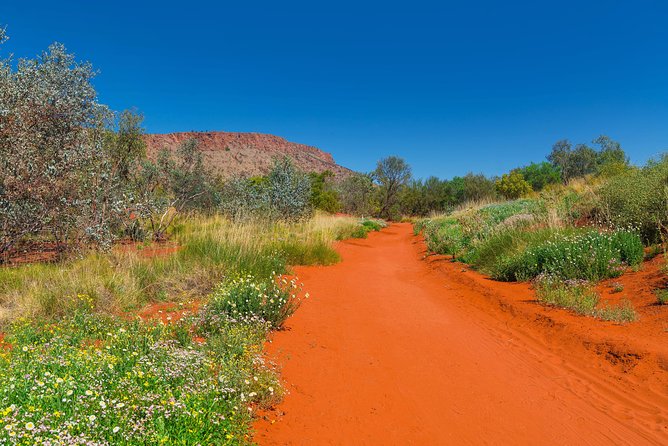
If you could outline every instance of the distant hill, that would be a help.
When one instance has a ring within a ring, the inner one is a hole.
[[[265,174],[269,171],[275,158],[289,156],[300,169],[309,172],[321,172],[329,169],[338,177],[348,176],[352,171],[337,164],[333,159],[332,155],[312,146],[290,142],[281,137],[266,134],[254,133],[222,132],[179,132],[166,134],[151,134],[145,135],[148,155],[151,159],[163,148],[173,151],[184,141],[193,138],[199,140],[199,148],[204,155],[207,166],[225,178],[237,176],[251,176]]]

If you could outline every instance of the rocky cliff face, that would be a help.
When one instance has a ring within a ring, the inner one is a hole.
[[[290,142],[280,137],[271,135],[254,133],[218,132],[181,132],[166,134],[145,134],[148,156],[153,157],[163,148],[173,151],[184,141],[193,138],[199,141],[199,148],[204,155],[207,166],[225,178],[237,176],[251,176],[265,174],[269,171],[275,158],[289,156],[300,169],[309,172],[321,172],[329,169],[338,177],[344,177],[352,172],[348,169],[336,164],[331,154],[322,151],[317,148],[301,144]]]

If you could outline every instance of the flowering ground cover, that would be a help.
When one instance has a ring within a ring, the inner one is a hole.
[[[46,266],[53,273],[40,280],[38,275],[22,276],[21,272],[45,271],[39,266],[3,272],[18,279],[13,288],[28,280],[40,293],[48,291],[65,307],[49,315],[45,307],[31,315],[5,319],[0,340],[0,445],[135,445],[158,444],[191,445],[248,444],[254,410],[276,403],[283,393],[276,374],[262,356],[262,345],[269,331],[277,329],[297,309],[301,292],[296,280],[284,278],[287,263],[321,263],[330,259],[332,241],[353,234],[365,222],[354,218],[319,217],[313,221],[278,225],[261,232],[256,224],[236,227],[221,219],[194,221],[175,235],[183,247],[170,258],[155,258],[123,263],[96,256],[93,264],[106,263],[103,276],[89,278],[82,288],[72,279],[84,276],[67,274],[72,267],[81,272],[90,266],[91,256],[70,264]],[[178,320],[168,321],[117,316],[126,313],[122,304],[122,287],[114,294],[94,286],[94,295],[81,292],[72,295],[69,290],[84,289],[92,283],[109,287],[113,276],[132,277],[131,267],[146,270],[138,277],[149,287],[176,277],[187,281],[185,266],[191,268],[191,280],[198,281],[197,274],[206,269],[206,282],[218,277],[218,284],[198,297],[202,304],[195,312],[181,312]],[[65,278],[54,281],[59,265]],[[90,267],[87,273],[94,275],[98,270]],[[105,296],[108,309],[104,312]]]

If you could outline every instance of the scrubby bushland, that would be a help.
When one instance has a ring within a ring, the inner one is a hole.
[[[563,181],[567,182],[574,178],[581,177],[589,174],[606,172],[610,173],[623,168],[628,165],[628,159],[624,151],[619,143],[604,135],[602,135],[593,141],[593,144],[598,146],[598,150],[583,144],[577,144],[574,149],[568,140],[561,140],[554,144],[551,152],[547,158],[554,166],[559,168],[561,172]]]
[[[235,219],[240,219],[252,217],[273,220],[290,220],[294,221],[306,218],[313,214],[311,181],[308,175],[298,170],[288,157],[276,160],[272,169],[266,177],[246,179],[240,178],[229,181],[222,187],[221,208],[222,212]]]
[[[370,175],[354,173],[339,182],[335,187],[341,202],[341,211],[352,215],[365,216],[376,215],[378,206],[373,180]]]
[[[311,183],[311,191],[310,204],[313,209],[318,209],[326,212],[333,213],[339,212],[341,209],[341,204],[339,194],[336,189],[334,175],[331,171],[327,170],[321,173],[311,172],[309,176]]]
[[[24,316],[63,316],[76,307],[78,294],[88,295],[96,311],[124,311],[140,307],[151,301],[168,301],[194,299],[208,294],[223,277],[244,271],[258,277],[267,277],[273,272],[284,273],[288,265],[307,264],[332,264],[339,260],[331,245],[333,241],[349,237],[363,225],[358,218],[317,215],[313,218],[299,222],[269,221],[234,221],[218,216],[191,216],[186,219],[178,219],[169,234],[170,240],[181,247],[170,255],[153,258],[143,258],[141,251],[114,249],[107,253],[91,252],[82,257],[58,263],[22,265],[11,268],[0,268],[0,322]]]
[[[219,216],[193,217],[178,222],[172,229],[172,239],[182,247],[169,257],[143,258],[135,252],[91,253],[86,257],[57,264],[38,264],[0,269],[0,310],[7,347],[0,356],[0,402],[5,428],[0,431],[0,442],[10,443],[16,439],[31,443],[142,444],[243,444],[248,440],[254,407],[274,404],[282,393],[276,375],[263,364],[262,345],[269,330],[279,327],[298,305],[296,284],[279,278],[289,264],[328,263],[338,260],[331,242],[360,228],[376,224],[352,218],[318,215],[310,220],[295,222],[275,221],[232,222]],[[182,312],[183,319],[164,325],[117,317],[118,312],[135,311],[149,300],[180,301],[198,300],[212,292],[198,313]]]
[[[424,181],[418,179],[410,182],[403,190],[400,199],[400,209],[402,214],[413,216],[425,216],[433,212],[443,212],[453,207],[456,202],[453,192],[453,188],[450,182],[446,180],[441,180],[433,176]]]
[[[456,212],[451,215],[424,220],[416,225],[417,230],[424,230],[426,240],[430,249],[435,252],[442,254],[451,254],[456,256],[467,255],[472,247],[502,229],[507,229],[533,223],[544,214],[544,206],[542,202],[537,200],[517,200],[508,202],[483,206],[477,209],[469,209]]]
[[[127,205],[132,216],[130,224],[126,225],[126,234],[137,240],[143,240],[148,229],[153,240],[164,241],[168,231],[177,216],[183,213],[196,212],[206,214],[214,213],[222,200],[213,173],[205,167],[202,155],[197,148],[197,140],[186,140],[177,149],[175,156],[167,150],[160,151],[155,161],[144,159],[139,167],[128,177],[129,195],[130,199]]]
[[[609,179],[599,190],[600,203],[598,207],[598,212],[601,219],[615,227],[633,227],[638,229],[647,243],[665,242],[668,234],[668,157],[664,156],[661,160],[649,162],[645,167],[638,169],[631,169]]]
[[[542,273],[549,273],[568,279],[579,279],[596,280],[621,274],[625,266],[639,265],[643,258],[643,247],[640,237],[633,231],[621,230],[610,232],[571,228],[545,227],[549,222],[549,213],[543,200],[518,200],[459,212],[446,216],[425,220],[416,225],[417,231],[423,231],[430,250],[437,253],[454,255],[458,259],[474,266],[500,280],[528,280]]]

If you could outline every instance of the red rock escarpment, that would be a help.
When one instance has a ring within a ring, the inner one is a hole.
[[[200,149],[204,155],[207,165],[216,173],[226,178],[237,176],[251,176],[265,174],[269,171],[275,159],[285,156],[289,156],[301,170],[309,172],[321,172],[330,169],[338,178],[350,174],[350,170],[335,163],[332,155],[312,146],[290,142],[281,137],[266,134],[254,133],[224,132],[180,132],[165,134],[145,134],[148,156],[153,157],[162,149],[173,151],[184,141],[190,139],[198,140]]]

